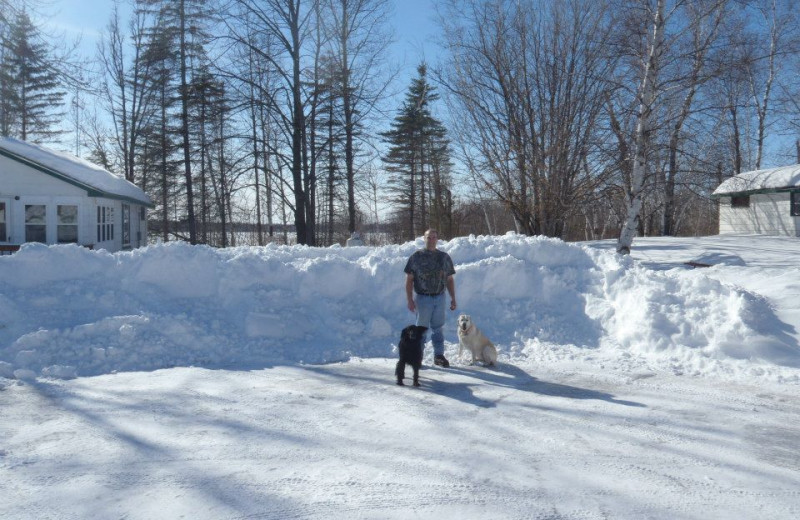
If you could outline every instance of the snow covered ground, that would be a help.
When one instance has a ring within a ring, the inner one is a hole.
[[[422,389],[395,386],[393,372],[398,331],[414,318],[405,308],[402,265],[421,242],[379,248],[268,247],[221,250],[172,243],[114,255],[73,246],[29,245],[0,264],[0,518],[275,518],[475,518],[787,519],[800,517],[800,301],[800,239],[755,236],[636,239],[631,259],[616,256],[611,242],[568,244],[548,238],[465,236],[440,245],[455,261],[459,312],[469,313],[500,349],[500,366],[486,369],[456,358],[455,312],[449,316],[446,340],[452,369],[426,368],[421,374]],[[687,261],[714,266],[692,268]]]

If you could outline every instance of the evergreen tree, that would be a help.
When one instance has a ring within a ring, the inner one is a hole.
[[[189,87],[189,129],[192,140],[192,149],[199,151],[199,163],[195,171],[195,182],[199,182],[200,241],[205,244],[209,244],[209,232],[213,218],[218,219],[222,225],[222,246],[226,246],[227,211],[225,206],[230,203],[224,180],[226,171],[219,166],[215,171],[213,163],[219,156],[220,147],[224,146],[225,135],[220,125],[221,115],[229,111],[226,98],[225,85],[214,77],[207,63],[197,68]],[[216,215],[212,215],[212,209],[216,210]],[[212,208],[212,202],[217,206]]]
[[[315,110],[315,144],[318,174],[320,189],[317,222],[321,235],[318,240],[324,244],[329,245],[335,242],[335,231],[334,226],[338,219],[343,216],[343,209],[339,203],[344,197],[342,186],[344,165],[340,163],[344,153],[344,134],[341,98],[339,94],[340,81],[333,57],[328,54],[322,56],[318,67],[320,77],[315,88],[317,96],[317,106]]]
[[[201,64],[204,54],[203,47],[209,37],[205,29],[210,24],[211,12],[207,8],[205,0],[141,0],[142,9],[152,5],[162,22],[161,29],[174,37],[177,44],[177,72],[179,82],[177,96],[180,103],[180,135],[182,143],[187,215],[189,230],[189,241],[193,244],[197,243],[193,178],[192,171],[190,124],[190,87],[195,71],[192,66],[195,57],[201,57],[196,61]]]
[[[142,141],[135,151],[135,162],[142,171],[144,182],[153,187],[157,202],[156,215],[160,223],[161,240],[168,241],[171,234],[170,221],[183,219],[184,213],[178,209],[178,176],[176,154],[175,132],[171,125],[176,100],[173,91],[174,70],[177,57],[168,31],[160,31],[158,23],[150,35],[141,59],[143,67],[149,71],[148,81],[152,88],[155,101],[152,110],[142,131]],[[149,177],[154,180],[148,182]]]
[[[390,149],[383,160],[389,173],[388,189],[392,195],[392,202],[397,205],[399,215],[407,221],[407,238],[411,239],[429,227],[437,227],[443,235],[448,234],[449,215],[452,205],[450,198],[450,172],[449,145],[443,124],[431,114],[430,104],[439,98],[434,89],[427,81],[425,63],[418,66],[418,76],[413,79],[401,108],[391,125],[391,130],[382,134]]]
[[[58,127],[63,117],[63,107],[65,92],[61,87],[61,81],[52,57],[52,50],[44,41],[38,29],[33,24],[27,12],[21,11],[11,20],[8,28],[4,32],[2,59],[0,67],[0,131],[3,135],[15,137],[36,142],[49,141],[62,132]]]

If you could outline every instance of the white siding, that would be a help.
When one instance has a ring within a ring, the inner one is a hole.
[[[57,244],[57,211],[59,205],[78,205],[78,243],[98,249],[102,248],[112,252],[122,249],[122,202],[118,200],[88,197],[85,190],[6,157],[0,155],[0,200],[7,204],[8,244],[22,244],[25,240],[25,205],[44,205],[46,209],[46,244]],[[146,245],[146,223],[139,223],[141,205],[131,204],[131,248]],[[97,207],[113,208],[113,237],[98,241]],[[137,240],[137,231],[141,231],[141,241]]]
[[[760,234],[771,235],[800,236],[800,218],[790,216],[790,193],[771,193],[769,194],[750,195],[750,204],[748,208],[731,208],[731,197],[720,197],[720,215],[719,234]]]
[[[87,194],[84,190],[1,155],[0,156],[0,197],[9,196],[13,199],[16,196],[71,196],[82,197]]]

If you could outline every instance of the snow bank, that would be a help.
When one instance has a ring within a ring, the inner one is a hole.
[[[20,371],[60,378],[182,366],[249,369],[288,363],[326,363],[356,357],[393,356],[399,330],[414,319],[405,306],[403,267],[408,256],[424,245],[420,239],[399,246],[310,248],[303,246],[275,246],[223,249],[172,243],[112,254],[73,246],[25,245],[17,254],[0,258],[0,377]],[[512,363],[544,354],[563,357],[602,353],[609,359],[638,359],[695,373],[718,370],[719,364],[747,359],[748,367],[800,366],[797,344],[784,333],[766,301],[702,275],[702,270],[651,271],[613,253],[551,239],[510,234],[502,237],[463,237],[440,245],[455,262],[459,311],[472,315],[481,329],[499,345],[503,362]],[[456,348],[455,320],[449,316],[445,340]]]

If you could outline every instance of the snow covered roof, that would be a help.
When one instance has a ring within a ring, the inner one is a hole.
[[[726,180],[713,192],[712,197],[716,197],[740,194],[768,193],[786,191],[800,190],[800,164],[747,172],[732,177]]]
[[[0,154],[76,186],[87,190],[89,196],[118,199],[153,207],[153,202],[145,192],[134,184],[107,171],[97,165],[72,155],[56,151],[31,143],[11,138],[0,138]]]

